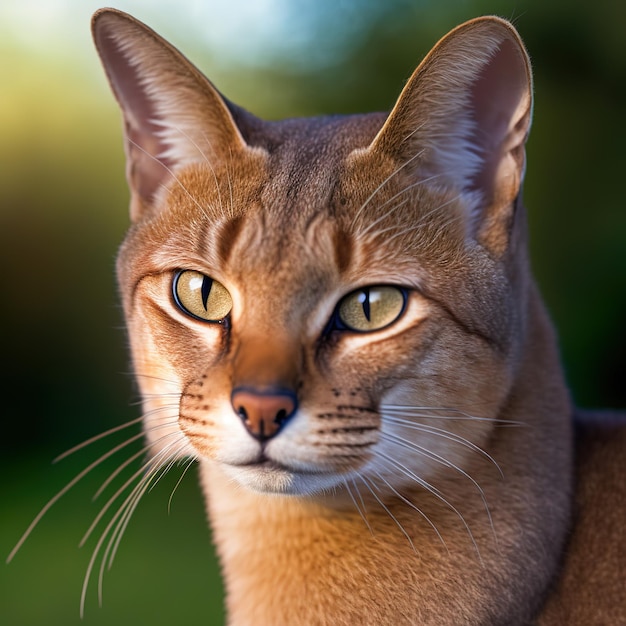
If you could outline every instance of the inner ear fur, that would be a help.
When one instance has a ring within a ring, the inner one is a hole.
[[[152,205],[158,193],[172,178],[176,169],[189,163],[205,161],[211,164],[217,159],[231,158],[235,152],[246,149],[246,144],[232,116],[224,98],[202,73],[179,52],[150,28],[125,13],[111,9],[104,9],[95,13],[92,22],[93,38],[112,89],[123,113],[128,182],[131,190],[131,219],[136,220]]]
[[[386,122],[370,146],[370,150],[380,150],[392,155],[402,163],[413,159],[412,168],[420,178],[428,179],[430,184],[456,193],[466,209],[466,221],[469,235],[479,239],[505,239],[512,211],[520,191],[525,169],[525,142],[529,132],[532,114],[532,77],[528,55],[517,32],[509,22],[496,17],[482,17],[461,25],[440,40],[415,71],[404,88]],[[503,232],[491,232],[494,228]]]

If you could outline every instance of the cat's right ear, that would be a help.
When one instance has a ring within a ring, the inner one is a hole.
[[[248,148],[223,97],[204,75],[179,52],[150,28],[125,13],[112,9],[102,9],[95,13],[92,19],[93,38],[112,89],[123,112],[127,163],[127,177],[131,192],[131,220],[136,221],[151,208],[159,191],[169,183],[179,167],[192,163],[206,161],[212,164],[221,159],[227,159]]]

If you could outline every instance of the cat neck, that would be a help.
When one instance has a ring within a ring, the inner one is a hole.
[[[525,425],[497,428],[484,452],[497,460],[502,474],[491,464],[478,462],[466,470],[483,495],[469,494],[467,482],[460,483],[453,471],[438,478],[437,489],[446,496],[445,502],[419,486],[399,494],[352,493],[340,492],[320,498],[262,495],[237,486],[215,465],[203,461],[201,472],[216,544],[223,568],[227,592],[227,606],[231,624],[345,624],[361,622],[366,615],[369,623],[465,624],[470,614],[475,623],[525,623],[534,616],[556,569],[567,528],[570,485],[570,402],[560,372],[553,334],[541,303],[534,294],[529,302],[526,346],[512,393],[502,411],[502,419],[523,421]]]

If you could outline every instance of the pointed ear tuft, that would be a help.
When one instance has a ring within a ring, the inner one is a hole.
[[[190,163],[206,161],[212,163],[247,147],[233,119],[225,100],[208,80],[179,52],[148,27],[125,13],[111,9],[102,9],[94,14],[92,21],[93,38],[111,86],[124,115],[127,164],[127,177],[131,191],[131,216],[134,221],[152,205],[161,188],[168,184],[177,169]]]
[[[511,205],[519,192],[525,165],[524,147],[530,126],[532,111],[532,81],[529,59],[519,36],[511,24],[497,17],[485,17],[470,21],[454,29],[437,44],[416,70],[405,87],[387,121],[369,149],[387,151],[403,161],[413,159],[421,174],[432,178],[434,184],[457,192],[464,201],[467,208],[470,233],[476,236],[486,215],[492,208]]]

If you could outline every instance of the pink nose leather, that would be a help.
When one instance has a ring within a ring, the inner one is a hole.
[[[275,436],[286,422],[295,412],[297,403],[293,394],[288,391],[262,392],[247,388],[233,390],[231,401],[234,410],[241,418],[246,428],[252,436],[260,441],[265,441]]]

